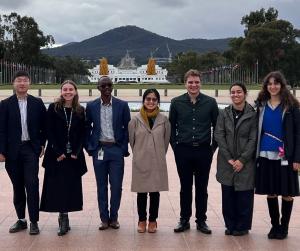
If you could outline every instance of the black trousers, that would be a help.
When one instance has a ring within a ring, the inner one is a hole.
[[[232,231],[234,230],[238,231],[249,230],[251,229],[252,221],[253,210],[254,196],[254,190],[239,191],[235,191],[233,186],[222,185],[222,211],[225,223],[226,228]]]
[[[31,222],[38,222],[39,218],[39,180],[38,176],[39,164],[39,157],[33,150],[29,142],[21,145],[17,158],[14,160],[6,159],[5,167],[10,178],[13,186],[13,201],[18,218],[21,219],[25,218],[26,200],[27,199],[29,218]]]
[[[160,193],[158,192],[150,192],[149,194],[150,198],[149,215],[149,221],[151,222],[156,221],[156,220],[158,216],[159,205],[160,197]],[[147,217],[147,201],[148,193],[137,193],[137,206],[139,218],[139,221],[146,221]]]
[[[211,148],[208,144],[197,146],[192,146],[179,144],[175,147],[174,151],[176,164],[179,177],[181,185],[180,196],[180,209],[181,207],[180,215],[181,219],[188,221],[192,214],[192,200],[193,178],[195,181],[195,192],[196,218],[196,222],[206,221],[207,201],[208,198],[207,189],[211,164],[213,153]]]

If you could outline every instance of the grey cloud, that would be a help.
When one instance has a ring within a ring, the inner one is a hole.
[[[159,6],[169,7],[174,8],[175,6],[175,8],[183,6],[188,5],[189,1],[185,0],[153,0],[150,2],[154,3]]]
[[[80,41],[102,33],[110,29],[126,25],[135,25],[155,33],[175,39],[196,38],[222,38],[243,35],[243,27],[240,23],[242,17],[252,11],[273,6],[279,10],[279,17],[291,21],[296,27],[300,25],[299,16],[297,12],[300,6],[299,0],[260,0],[244,1],[241,8],[241,0],[233,0],[229,1],[219,0],[210,1],[192,0],[129,0],[125,1],[115,0],[46,0],[31,0],[28,4],[20,6],[16,11],[20,14],[31,16],[37,21],[44,33],[53,35],[57,43],[66,43],[74,41]],[[9,3],[17,2],[17,0],[3,0]],[[27,0],[22,1],[24,4]]]
[[[1,0],[0,4],[0,8],[3,7],[1,8],[8,9],[19,9],[21,7],[26,5],[29,1],[30,0]]]

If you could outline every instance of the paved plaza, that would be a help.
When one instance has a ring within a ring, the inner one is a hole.
[[[300,250],[300,199],[296,197],[290,225],[289,237],[285,240],[268,240],[266,235],[269,230],[270,226],[265,196],[255,196],[255,204],[253,220],[253,227],[249,235],[241,237],[224,236],[224,226],[221,208],[221,189],[215,178],[216,168],[216,153],[213,161],[209,185],[208,213],[208,223],[213,231],[212,235],[205,235],[197,231],[193,217],[191,221],[191,229],[183,233],[176,234],[172,231],[179,218],[179,191],[180,187],[173,152],[169,149],[167,157],[169,176],[169,192],[162,192],[158,222],[158,231],[154,234],[145,233],[141,234],[136,231],[138,219],[136,205],[136,194],[130,192],[131,172],[131,156],[125,159],[125,169],[121,207],[119,213],[119,219],[121,226],[120,230],[109,229],[105,231],[98,231],[100,222],[97,201],[96,183],[91,158],[87,156],[88,172],[83,178],[84,210],[79,212],[70,213],[71,230],[66,236],[58,237],[56,233],[58,227],[57,214],[53,214],[41,212],[39,225],[42,232],[37,236],[29,236],[28,231],[12,234],[8,234],[8,229],[16,220],[16,216],[12,201],[12,186],[4,168],[4,163],[0,163],[0,250],[105,250],[188,250]],[[141,99],[136,92],[129,92],[121,95],[123,99],[137,101]],[[81,100],[85,101],[96,98],[99,93],[95,90],[91,98],[85,93],[81,93]],[[218,102],[229,103],[228,91],[217,98]],[[162,97],[162,101],[168,101],[173,97],[185,91],[175,91],[169,97]],[[49,102],[53,101],[56,94],[51,93],[42,100]],[[42,187],[44,171],[41,166],[40,171],[40,192]],[[1,91],[0,100],[12,94]],[[250,95],[250,103],[256,95]]]
[[[173,153],[170,148],[167,155],[170,188],[168,192],[162,192],[158,222],[158,231],[154,234],[145,233],[141,234],[136,231],[138,219],[136,207],[136,194],[130,192],[131,172],[131,157],[126,158],[122,201],[119,213],[119,219],[121,226],[119,230],[109,229],[105,231],[99,231],[98,227],[100,222],[97,203],[95,178],[91,159],[87,157],[89,171],[83,178],[84,204],[84,211],[70,213],[71,232],[62,237],[58,237],[56,233],[58,227],[57,220],[57,214],[53,214],[41,212],[39,225],[42,232],[37,236],[29,236],[28,231],[12,234],[8,234],[8,228],[16,221],[16,216],[12,201],[12,187],[2,163],[0,165],[0,250],[130,250],[246,250],[299,250],[300,236],[300,202],[298,198],[295,199],[294,208],[290,225],[289,237],[285,240],[268,240],[266,235],[270,227],[266,203],[264,196],[255,196],[255,205],[252,230],[249,235],[241,237],[224,236],[224,225],[221,210],[221,189],[215,178],[216,168],[215,157],[212,167],[209,185],[208,214],[208,223],[213,231],[212,235],[205,235],[197,231],[193,217],[191,221],[191,229],[183,233],[175,234],[172,229],[176,224],[179,214],[179,183]],[[40,188],[42,185],[44,170],[40,168]]]

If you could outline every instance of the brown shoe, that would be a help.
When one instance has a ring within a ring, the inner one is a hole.
[[[149,222],[148,225],[148,233],[155,233],[157,230],[157,222],[155,221],[153,222]]]
[[[146,221],[139,221],[138,224],[137,232],[140,233],[145,233],[146,231]]]
[[[105,230],[109,228],[109,226],[108,222],[101,222],[99,228],[99,230]]]

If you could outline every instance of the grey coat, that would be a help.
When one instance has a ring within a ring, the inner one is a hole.
[[[257,137],[257,120],[256,113],[253,108],[247,102],[244,109],[244,113],[237,123],[236,128],[234,128],[234,121],[232,111],[232,104],[219,113],[215,133],[215,140],[217,141],[219,149],[217,159],[217,171],[216,178],[221,184],[234,187],[236,191],[242,191],[254,189],[255,163],[256,137]],[[227,161],[231,159],[236,160],[240,160],[244,165],[240,172],[234,172],[233,168]]]
[[[129,123],[129,142],[133,152],[132,163],[132,174],[131,191],[136,192],[149,192],[168,191],[168,178],[166,158],[166,153],[168,148],[170,137],[170,124],[168,118],[162,114],[159,113],[156,118],[152,129],[145,123],[139,112],[135,117],[133,117]]]

